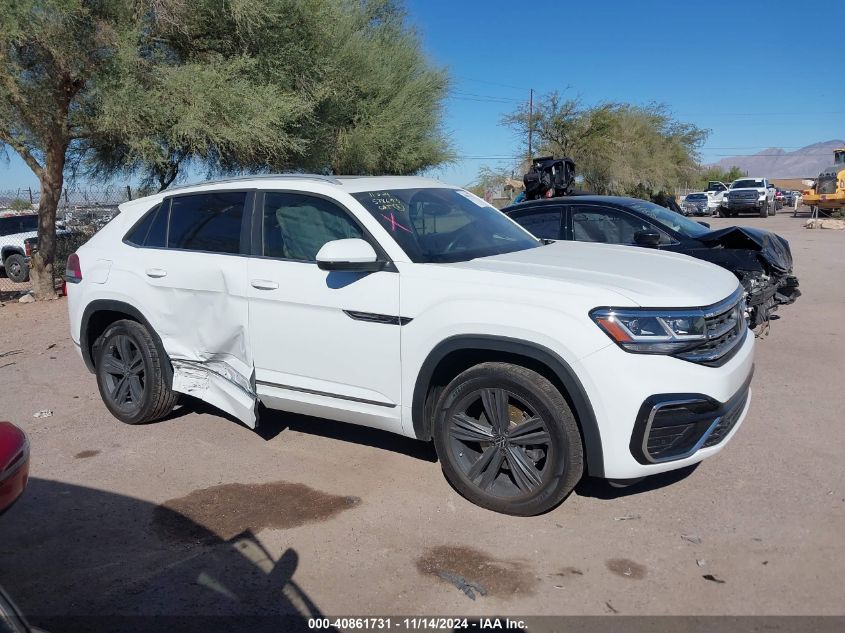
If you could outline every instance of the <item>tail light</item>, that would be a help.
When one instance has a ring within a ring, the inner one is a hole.
[[[78,254],[74,253],[68,257],[66,265],[65,280],[71,283],[78,283],[82,281],[82,273]]]
[[[32,245],[30,241],[25,241],[24,243],[25,253],[26,257],[31,257],[32,253]]]

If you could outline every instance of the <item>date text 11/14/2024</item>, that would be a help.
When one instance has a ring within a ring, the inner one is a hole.
[[[315,630],[335,628],[345,630],[386,630],[403,631],[474,630],[481,631],[504,630],[524,631],[526,626],[523,620],[511,618],[495,618],[437,617],[423,617],[348,617],[326,618],[309,618],[308,623],[309,629]]]

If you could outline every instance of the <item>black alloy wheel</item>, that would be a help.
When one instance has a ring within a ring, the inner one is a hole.
[[[583,473],[583,452],[580,432],[567,402],[559,390],[544,376],[519,365],[491,362],[481,364],[464,371],[447,386],[440,398],[435,421],[435,443],[445,476],[461,494],[477,505],[503,513],[526,516],[542,513],[557,505],[568,495]]]

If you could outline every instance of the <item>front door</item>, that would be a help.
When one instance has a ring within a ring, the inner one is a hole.
[[[256,213],[261,225],[252,235],[260,236],[260,255],[249,260],[249,327],[255,367],[256,392],[269,407],[305,414],[343,420],[393,431],[401,431],[399,276],[397,272],[352,273],[323,271],[316,265],[316,254],[327,241],[348,238],[369,238],[352,214],[332,200],[307,193],[270,191],[258,195]]]

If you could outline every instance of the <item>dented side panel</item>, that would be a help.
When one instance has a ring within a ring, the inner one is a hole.
[[[153,301],[155,306],[150,312],[156,315],[157,322],[153,324],[173,365],[173,389],[205,401],[237,418],[253,429],[256,421],[253,361],[248,338],[248,300],[246,290],[247,258],[242,256],[159,249],[137,249],[148,291],[147,302]]]

